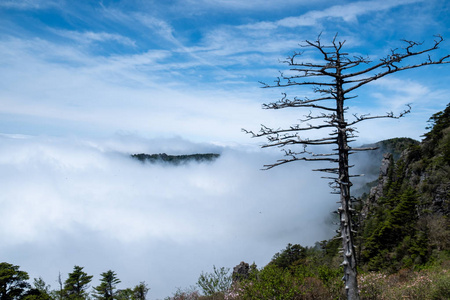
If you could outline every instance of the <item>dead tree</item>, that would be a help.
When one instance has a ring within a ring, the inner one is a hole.
[[[371,82],[397,72],[425,66],[450,63],[449,55],[434,59],[428,54],[434,50],[438,49],[443,40],[442,36],[436,36],[433,45],[426,47],[419,43],[403,39],[404,47],[399,49],[392,49],[389,54],[378,61],[371,61],[368,57],[352,56],[342,51],[345,41],[337,41],[337,34],[329,45],[323,45],[320,36],[314,41],[306,41],[301,47],[317,51],[321,58],[321,62],[300,62],[303,52],[296,52],[284,61],[289,67],[288,75],[282,72],[273,85],[262,83],[264,88],[285,88],[295,86],[310,86],[318,96],[314,98],[289,98],[285,92],[280,100],[263,105],[263,109],[302,108],[314,109],[317,113],[309,113],[299,124],[285,128],[272,129],[263,125],[258,133],[242,129],[254,137],[267,137],[267,142],[261,147],[282,147],[284,152],[284,157],[272,164],[264,165],[266,170],[287,163],[298,161],[326,161],[334,163],[333,167],[313,170],[325,172],[329,174],[327,178],[332,180],[330,184],[336,193],[340,194],[340,205],[337,211],[340,218],[340,237],[342,241],[342,248],[344,272],[343,278],[348,299],[359,299],[359,294],[357,280],[356,257],[353,236],[354,230],[352,222],[352,198],[350,192],[351,183],[350,178],[349,170],[349,155],[357,151],[371,150],[371,148],[352,148],[349,143],[355,141],[355,125],[360,122],[378,118],[399,118],[410,111],[410,107],[396,115],[390,112],[380,116],[360,115],[354,115],[348,120],[346,102],[356,96],[351,94],[355,90]],[[307,150],[308,146],[328,145],[333,144],[338,147],[327,153],[311,152]],[[306,138],[303,134],[311,130],[326,130],[328,134],[321,138]],[[417,56],[421,61],[413,64],[408,64],[407,60]],[[295,148],[300,146],[300,150]]]

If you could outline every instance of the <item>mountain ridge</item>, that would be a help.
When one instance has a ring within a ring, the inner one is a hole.
[[[165,153],[153,154],[149,154],[142,153],[138,154],[133,154],[129,156],[140,161],[143,163],[149,162],[150,163],[156,163],[160,162],[167,163],[174,165],[178,165],[183,164],[194,161],[198,163],[207,162],[211,162],[215,160],[220,157],[220,154],[214,153],[195,154],[181,155],[169,155]]]

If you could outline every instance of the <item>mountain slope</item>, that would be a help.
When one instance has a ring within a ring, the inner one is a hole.
[[[359,243],[361,263],[369,270],[389,270],[393,272],[401,268],[422,265],[437,258],[437,252],[450,250],[450,227],[449,219],[450,207],[449,203],[450,193],[450,104],[445,110],[434,115],[430,119],[430,130],[420,144],[413,144],[403,151],[398,160],[394,162],[394,155],[387,153],[383,158],[381,170],[377,185],[371,189],[370,193],[364,200],[360,211],[362,220],[360,230]]]

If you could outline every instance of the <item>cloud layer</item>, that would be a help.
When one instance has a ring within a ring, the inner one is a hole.
[[[126,285],[145,280],[152,289],[151,298],[168,296],[175,287],[193,285],[202,270],[209,271],[213,265],[231,267],[243,260],[263,265],[289,242],[309,245],[333,235],[328,217],[335,202],[326,185],[308,171],[308,167],[300,168],[289,167],[271,171],[259,171],[262,165],[273,160],[274,156],[251,150],[246,151],[203,144],[194,144],[180,139],[162,140],[145,140],[132,137],[117,137],[99,142],[66,139],[2,135],[0,159],[3,180],[0,184],[3,196],[0,231],[3,241],[1,249],[10,262],[18,264],[33,276],[41,276],[54,287],[58,273],[67,274],[75,264],[85,266],[87,271],[96,276],[109,268],[116,271]],[[173,153],[222,152],[221,157],[213,163],[189,164],[176,167],[162,164],[143,164],[128,157],[129,153],[160,153],[162,150]],[[317,188],[309,189],[318,182]]]

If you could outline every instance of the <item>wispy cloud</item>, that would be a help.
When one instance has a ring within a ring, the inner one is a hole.
[[[15,9],[24,10],[28,10],[45,9],[49,7],[53,7],[60,6],[61,1],[45,0],[23,0],[19,1],[15,0],[4,0],[0,2],[0,8]]]
[[[419,2],[423,2],[423,0],[404,0],[381,2],[377,0],[371,1],[362,1],[350,3],[342,5],[335,5],[323,10],[313,10],[297,17],[288,17],[272,22],[260,22],[252,24],[243,25],[242,27],[254,30],[272,30],[281,27],[294,28],[304,26],[317,26],[322,21],[328,22],[334,18],[342,20],[346,22],[357,22],[358,17],[373,12],[387,10],[397,6]]]
[[[98,42],[102,43],[105,42],[114,42],[128,46],[135,47],[136,45],[135,41],[127,37],[118,34],[114,34],[105,32],[97,32],[87,31],[83,32],[63,30],[54,30],[55,33],[66,38],[71,39],[75,41],[80,44],[86,44]]]
[[[231,10],[247,10],[254,11],[275,10],[279,10],[295,6],[297,7],[311,3],[307,0],[288,0],[280,2],[276,2],[261,0],[250,0],[246,1],[232,0],[186,0],[184,1],[179,1],[179,5],[189,10],[201,11],[205,11],[205,8],[210,9],[218,9],[222,10],[226,9]],[[326,0],[317,0],[316,3],[326,2]]]
[[[211,140],[217,141],[248,140],[240,131],[242,127],[254,126],[267,112],[261,110],[250,98],[263,91],[258,89],[257,83],[252,89],[236,91],[234,95],[214,85],[209,87],[205,86],[203,91],[197,91],[196,87],[188,86],[196,80],[173,72],[181,72],[189,67],[179,63],[166,64],[165,60],[170,58],[171,52],[160,50],[150,51],[140,54],[116,55],[105,58],[90,55],[83,51],[39,40],[25,42],[17,39],[2,43],[0,50],[9,69],[8,73],[4,72],[0,76],[5,87],[0,93],[3,100],[0,105],[0,111],[5,114],[15,114],[29,118],[46,118],[48,124],[54,124],[55,129],[60,128],[62,124],[72,124],[81,128],[92,126],[92,133],[106,129],[110,134],[120,130],[149,132],[153,135],[192,135],[196,132],[209,135]],[[42,124],[37,124],[34,128],[38,131]],[[178,78],[184,78],[186,82],[178,82]],[[63,64],[55,63],[55,60],[64,62]],[[233,121],[228,120],[231,115]]]
[[[178,44],[179,43],[177,39],[173,36],[174,29],[165,21],[161,19],[151,16],[140,13],[136,13],[135,16],[137,20],[138,20],[147,27],[151,29],[162,38],[174,43]]]

